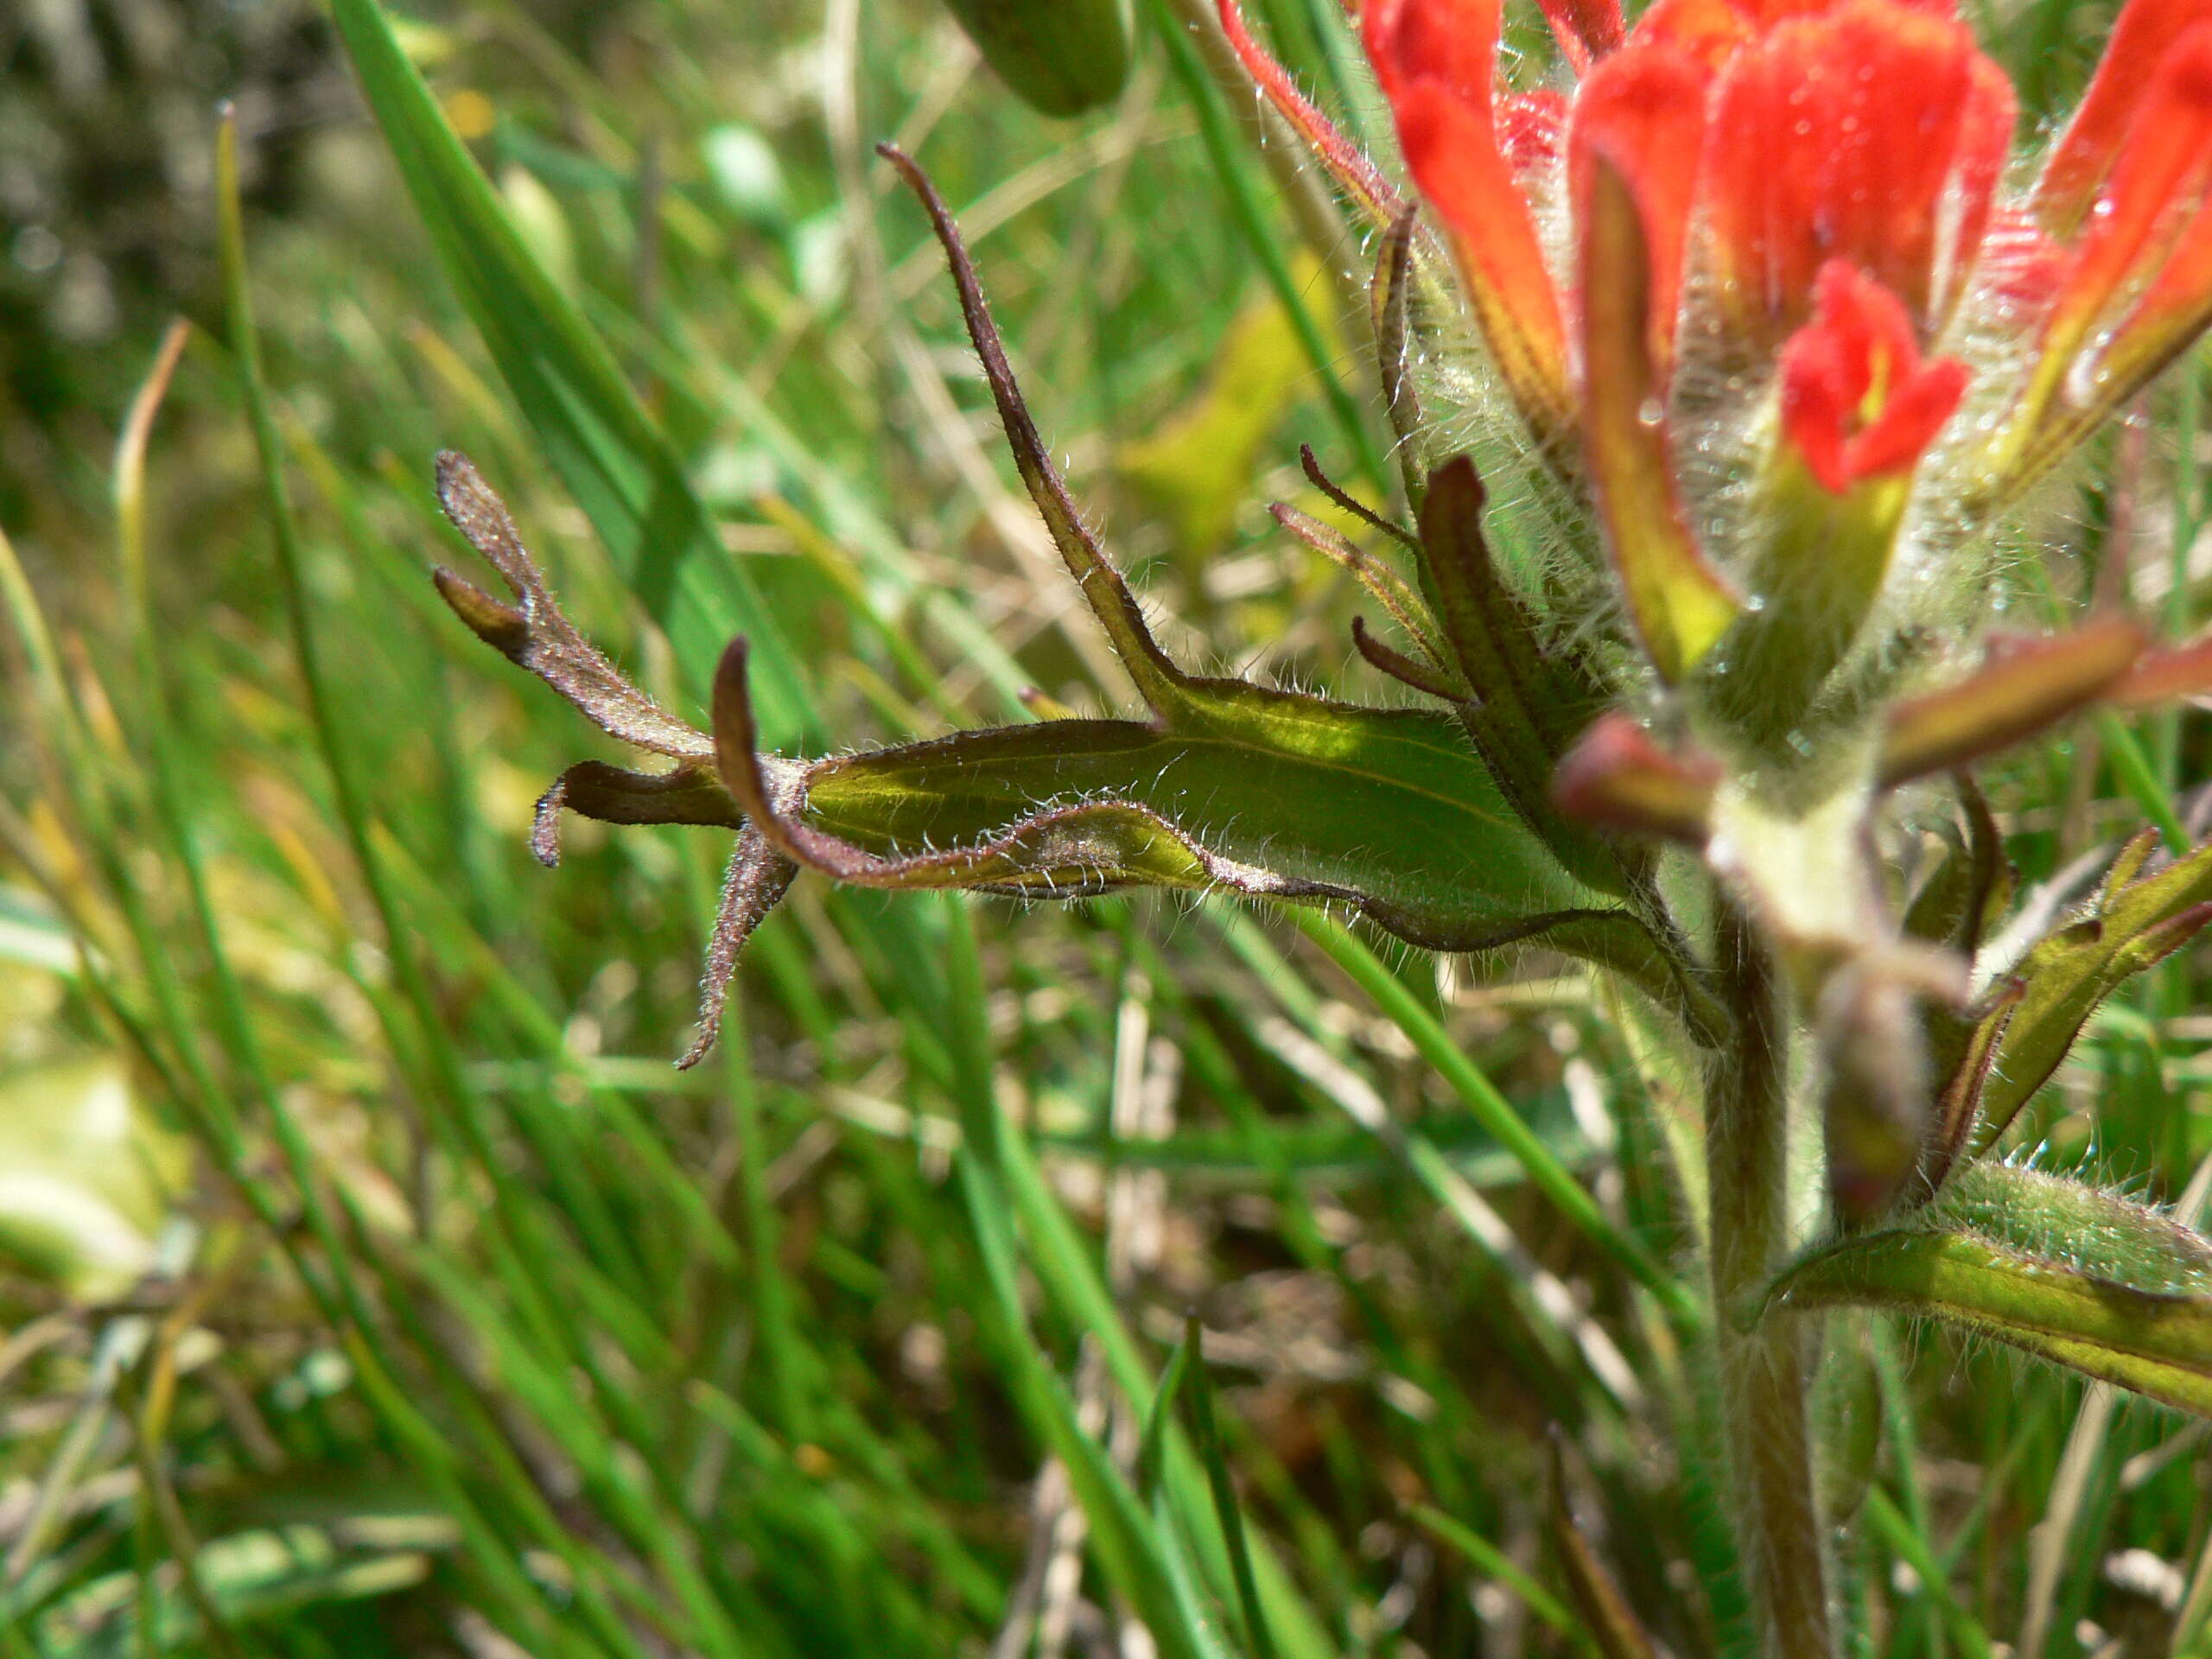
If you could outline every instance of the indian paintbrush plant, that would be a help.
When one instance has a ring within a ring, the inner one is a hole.
[[[808,761],[760,751],[741,639],[722,657],[704,732],[633,688],[558,611],[493,492],[460,456],[440,461],[445,509],[512,590],[510,602],[441,569],[439,588],[468,626],[663,769],[573,766],[539,803],[535,849],[554,863],[561,814],[735,831],[691,1065],[711,1044],[741,946],[803,869],[854,884],[1069,899],[1137,885],[1345,908],[1414,948],[1470,953],[1531,942],[1586,961],[1649,1004],[1702,1094],[1708,1301],[1697,1326],[1720,1387],[1740,1564],[1771,1654],[1801,1659],[1836,1652],[1814,1385],[1827,1309],[1872,1306],[1948,1322],[2180,1408],[2212,1415],[2212,1246],[2160,1212],[1990,1155],[2106,996],[2212,919],[2212,851],[2130,841],[2088,906],[2034,938],[2001,929],[2011,872],[1972,766],[2091,709],[2177,700],[2212,688],[2212,642],[2168,645],[2126,615],[2091,614],[2031,636],[1995,631],[1996,607],[2069,461],[2212,322],[2212,8],[2197,0],[2129,0],[2085,99],[2037,157],[2019,156],[2013,89],[1943,0],[1658,0],[1630,28],[1613,0],[1546,0],[1560,67],[1539,81],[1501,70],[1499,0],[1368,0],[1361,29],[1420,205],[1308,101],[1222,0],[1226,40],[1371,231],[1374,356],[1403,473],[1402,517],[1307,473],[1376,551],[1287,505],[1277,520],[1359,580],[1388,625],[1353,628],[1356,652],[1420,702],[1370,707],[1187,671],[1169,657],[1071,496],[1024,402],[951,216],[914,162],[885,149],[932,218],[1024,486],[1145,706],[1134,719],[1064,717]],[[1901,803],[1954,814],[1948,855],[1904,893],[1891,875]]]

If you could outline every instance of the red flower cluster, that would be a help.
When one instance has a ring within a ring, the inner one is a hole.
[[[1363,38],[1414,178],[1446,228],[1471,308],[1497,368],[1541,448],[1589,488],[1639,628],[1668,678],[1686,674],[1738,612],[1687,525],[1669,433],[1686,363],[1741,387],[1743,429],[1764,435],[1770,474],[1811,480],[1861,531],[1893,537],[1915,471],[1939,443],[1961,446],[1953,505],[1986,512],[2018,495],[2212,322],[2212,0],[2128,0],[2089,92],[2024,191],[2005,185],[2018,114],[2012,86],[1944,0],[1656,0],[1630,29],[1616,0],[1542,0],[1573,88],[1513,86],[1498,68],[1502,0],[1368,0]],[[1388,191],[1253,45],[1230,0],[1224,17],[1255,76],[1356,193],[1373,202]],[[1869,514],[1859,491],[1881,491],[1891,508]]]

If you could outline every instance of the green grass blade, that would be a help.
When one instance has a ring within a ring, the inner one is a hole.
[[[1224,1536],[1248,1645],[1255,1659],[1275,1659],[1276,1648],[1257,1586],[1242,1514],[1232,1482],[1214,1408],[1211,1380],[1203,1360],[1200,1325],[1195,1314],[1187,1317],[1183,1346],[1194,1357],[1187,1375],[1198,1452],[1205,1469],[1216,1513]]]
[[[1639,1242],[1611,1224],[1589,1194],[1481,1071],[1464,1055],[1441,1024],[1412,995],[1384,963],[1342,924],[1323,912],[1294,908],[1287,912],[1297,925],[1373,1000],[1378,1008],[1402,1031],[1479,1122],[1517,1159],[1533,1183],[1566,1217],[1658,1297],[1676,1318],[1695,1319],[1697,1306],[1687,1290]]]
[[[445,271],[558,474],[594,524],[623,577],[694,673],[704,677],[733,632],[750,638],[765,741],[785,746],[807,728],[808,702],[799,663],[741,562],[726,554],[670,440],[652,419],[609,351],[535,257],[397,41],[376,0],[330,0],[333,18]]]

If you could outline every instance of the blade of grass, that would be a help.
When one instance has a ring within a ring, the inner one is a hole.
[[[1151,11],[1155,29],[1166,48],[1172,69],[1199,119],[1201,135],[1233,219],[1297,334],[1340,433],[1372,486],[1388,499],[1394,484],[1374,437],[1338,373],[1336,358],[1299,288],[1283,250],[1283,238],[1268,225],[1244,161],[1232,138],[1228,113],[1197,48],[1160,0],[1152,0]]]
[[[1186,1317],[1184,1346],[1195,1357],[1186,1376],[1197,1448],[1226,1542],[1248,1648],[1255,1659],[1274,1659],[1277,1649],[1258,1591],[1239,1504],[1230,1472],[1215,1413],[1211,1377],[1203,1358],[1200,1325],[1195,1314]]]
[[[594,524],[624,578],[694,674],[704,677],[732,633],[744,632],[753,643],[763,737],[772,747],[789,744],[810,725],[805,677],[782,630],[741,561],[724,552],[711,520],[685,479],[681,459],[626,380],[612,354],[534,257],[372,0],[331,0],[332,17],[444,270],[557,473]]]
[[[1929,1548],[1926,1534],[1878,1485],[1866,1494],[1866,1516],[1873,1529],[1920,1578],[1924,1589],[1967,1659],[1992,1659],[1997,1649],[1978,1620],[1960,1606],[1951,1593],[1944,1569]]]
[[[1516,1157],[1534,1184],[1570,1222],[1656,1296],[1678,1321],[1694,1325],[1701,1318],[1694,1297],[1636,1240],[1611,1224],[1588,1193],[1479,1070],[1465,1056],[1440,1023],[1344,925],[1322,911],[1292,906],[1287,912],[1293,923],[1355,982],[1401,1031],[1480,1123]]]
[[[1168,1432],[1173,1424],[1174,1409],[1193,1363],[1199,1333],[1192,1325],[1171,1351],[1159,1376],[1156,1389],[1144,1420],[1133,1468],[1135,1483],[1141,1496],[1148,1501],[1154,1497],[1161,1484]]]
[[[1408,1511],[1411,1518],[1440,1541],[1466,1558],[1472,1566],[1518,1598],[1541,1622],[1586,1653],[1591,1651],[1591,1638],[1571,1611],[1493,1545],[1459,1521],[1430,1505],[1416,1504]]]

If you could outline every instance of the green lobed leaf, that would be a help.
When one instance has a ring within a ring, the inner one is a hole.
[[[1939,1198],[1908,1225],[1872,1233],[1817,1250],[1777,1279],[1767,1297],[1769,1310],[1865,1306],[1942,1320],[2196,1414],[2212,1417],[2212,1243],[2169,1216],[2078,1183],[1984,1161],[1959,1170]]]
[[[715,677],[711,736],[671,717],[621,677],[560,612],[497,497],[461,456],[441,459],[441,496],[454,524],[504,578],[512,603],[441,570],[440,592],[479,637],[542,678],[614,737],[677,763],[659,775],[588,763],[569,769],[541,801],[535,844],[550,863],[563,806],[617,823],[745,823],[709,952],[698,1058],[709,1040],[737,950],[800,866],[858,885],[895,889],[965,888],[1065,899],[1136,884],[1351,905],[1396,937],[1429,949],[1471,951],[1532,937],[1624,973],[1704,1033],[1710,1012],[1678,949],[1568,870],[1509,801],[1492,764],[1449,714],[1370,708],[1182,671],[1159,646],[1135,594],[1084,524],[1015,385],[976,275],[942,200],[910,159],[887,145],[881,152],[916,189],[944,245],[968,325],[1025,484],[1075,583],[1149,708],[1148,720],[1057,719],[808,763],[762,753],[745,638],[730,642]],[[1548,673],[1516,625],[1508,640],[1535,706]],[[1458,537],[1479,549],[1479,489],[1467,468]]]
[[[1181,671],[1154,640],[1136,597],[1084,524],[1016,385],[974,270],[944,202],[910,158],[887,146],[880,151],[916,191],[944,246],[966,321],[1024,482],[1071,574],[1150,709],[1149,721],[1057,721],[965,734],[798,768],[758,756],[742,641],[731,647],[716,677],[715,749],[724,785],[785,856],[842,880],[884,887],[982,887],[1065,897],[1135,883],[1352,903],[1398,937],[1439,950],[1480,949],[1586,912],[1592,893],[1570,876],[1513,811],[1489,768],[1447,715],[1372,709]]]
[[[978,849],[1057,806],[1063,810],[1060,838],[983,862],[944,855],[896,880],[895,885],[972,885],[980,879],[1039,892],[1090,891],[1134,881],[1192,888],[1224,886],[1285,897],[1337,898],[1357,904],[1388,930],[1414,943],[1461,949],[1537,913],[1586,905],[1592,896],[1566,876],[1516,816],[1456,723],[1443,715],[1368,709],[1228,682],[1184,682],[1182,696],[1159,721],[1070,720],[963,734],[923,744],[819,762],[808,778],[807,819],[860,847],[894,860],[935,848]]]
[[[790,741],[807,728],[805,677],[741,561],[728,555],[686,478],[679,455],[623,376],[611,352],[538,262],[395,37],[376,0],[330,0],[334,23],[444,270],[556,471],[594,524],[629,588],[669,637],[679,661],[705,666],[733,631],[747,631],[760,652],[762,722],[774,742]]]

